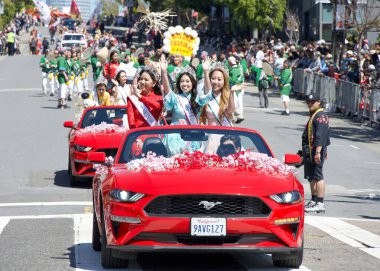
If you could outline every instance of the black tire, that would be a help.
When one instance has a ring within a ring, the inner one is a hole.
[[[101,242],[100,238],[101,238],[97,222],[96,217],[95,210],[95,206],[94,208],[93,215],[93,219],[92,236],[92,247],[94,251],[101,251]]]
[[[126,268],[128,265],[129,261],[125,259],[121,259],[113,257],[112,254],[112,250],[109,248],[107,248],[107,241],[106,234],[104,216],[102,211],[101,216],[101,225],[102,229],[101,244],[101,263],[103,267],[104,268],[108,269],[109,268]]]
[[[74,176],[72,174],[71,160],[69,156],[68,163],[68,174],[70,182],[70,186],[74,186],[78,185],[77,180],[78,179]]]
[[[302,244],[301,249],[293,253],[288,255],[280,254],[272,254],[272,260],[274,265],[278,267],[291,268],[297,268],[297,269],[301,266],[303,259],[303,253],[304,247],[302,241]]]

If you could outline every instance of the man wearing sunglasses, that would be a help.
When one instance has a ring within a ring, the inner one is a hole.
[[[323,109],[323,104],[318,94],[310,94],[306,100],[310,116],[308,123],[306,124],[304,132],[302,136],[302,152],[304,163],[304,167],[305,179],[309,180],[312,197],[308,204],[305,207],[305,212],[310,213],[324,213],[325,211],[324,201],[325,189],[325,185],[323,173],[323,167],[324,161],[327,157],[327,146],[330,145],[329,128],[329,119],[327,114]]]

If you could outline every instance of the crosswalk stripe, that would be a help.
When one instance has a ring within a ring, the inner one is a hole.
[[[11,218],[5,217],[0,217],[0,234],[1,234],[6,225],[9,223],[10,219]]]
[[[380,236],[377,235],[358,227],[336,218],[326,217],[306,216],[305,221],[306,223],[327,233],[331,236],[353,247],[360,249],[365,252],[375,257],[380,259]]]
[[[0,207],[19,207],[38,206],[92,206],[92,202],[90,201],[67,201],[63,202],[34,202],[14,203],[0,203]]]

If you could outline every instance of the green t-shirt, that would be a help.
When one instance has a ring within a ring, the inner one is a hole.
[[[41,58],[39,63],[41,68],[42,68],[42,72],[47,73],[51,72],[50,71],[50,66],[48,62],[48,61],[45,56],[41,56],[43,57]]]
[[[58,80],[59,84],[63,84],[66,83],[65,77],[63,73],[61,72],[66,72],[66,75],[68,75],[68,64],[66,58],[63,56],[59,56],[57,59],[57,64],[59,73],[58,74]]]
[[[280,75],[280,85],[281,89],[280,92],[282,95],[286,95],[289,96],[291,92],[291,86],[290,84],[292,80],[292,72],[290,68],[287,68],[282,71]]]
[[[229,72],[229,78],[230,86],[236,85],[240,84],[244,82],[244,77],[242,73],[242,69],[238,66],[236,65],[232,67],[231,68]]]

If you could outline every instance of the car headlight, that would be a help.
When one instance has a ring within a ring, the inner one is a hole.
[[[296,204],[302,201],[302,197],[300,193],[299,192],[294,190],[294,191],[287,192],[278,194],[276,194],[269,196],[271,199],[280,204]]]
[[[77,145],[75,145],[73,146],[76,151],[83,152],[87,152],[93,149],[92,148],[92,147]]]
[[[110,196],[114,201],[123,202],[129,202],[131,203],[136,202],[145,196],[144,194],[131,192],[130,191],[115,189],[114,189],[110,191]]]

